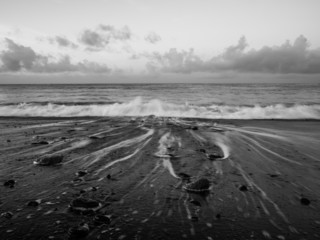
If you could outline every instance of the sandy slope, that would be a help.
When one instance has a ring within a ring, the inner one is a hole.
[[[84,222],[89,224],[90,230],[87,239],[320,239],[320,125],[318,121],[229,121],[225,120],[215,121],[149,117],[133,119],[129,118],[78,118],[74,119],[56,118],[0,118],[0,215],[0,231],[1,239],[66,239],[69,228]],[[91,198],[101,203],[102,207],[96,213],[82,214],[69,211],[69,202],[78,197]],[[209,193],[204,194],[192,193],[183,189],[186,184],[199,178],[209,179],[211,185]],[[56,166],[36,166],[32,162],[47,154],[63,155],[63,164]],[[107,214],[112,223],[99,226],[93,226],[93,220],[96,214]],[[84,177],[77,177],[76,173],[82,169],[88,172]],[[15,180],[14,187],[2,185],[9,180]],[[39,200],[39,206],[28,206],[29,201]],[[209,160],[209,154],[221,155],[219,159]],[[8,218],[3,215],[9,212],[13,213]]]

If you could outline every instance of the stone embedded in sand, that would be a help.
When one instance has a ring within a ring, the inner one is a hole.
[[[82,177],[86,175],[87,173],[87,171],[83,171],[81,170],[79,171],[75,174],[79,177]]]
[[[38,142],[33,142],[30,144],[35,145],[46,145],[50,144],[46,141],[40,141]]]
[[[63,155],[48,155],[44,156],[40,158],[35,161],[34,162],[35,165],[47,166],[51,166],[61,164],[61,163],[63,159]]]
[[[248,191],[248,190],[247,186],[243,185],[239,187],[239,190],[242,191]]]
[[[223,155],[217,152],[215,152],[213,153],[208,155],[208,159],[212,161],[217,160],[215,159],[220,159],[224,157]]]
[[[87,223],[83,223],[78,226],[69,228],[68,233],[68,239],[80,239],[85,237],[89,234],[90,228],[89,230],[89,225]]]
[[[190,203],[194,204],[195,206],[199,206],[200,208],[201,204],[200,202],[195,200],[191,200]]]
[[[181,172],[182,173],[178,173],[178,176],[183,180],[188,180],[192,177],[191,176],[185,173]]]
[[[198,151],[202,153],[206,153],[206,150],[204,149],[198,149]]]
[[[205,178],[201,178],[201,179],[195,181],[191,183],[185,185],[184,188],[186,190],[192,192],[204,192],[209,191],[210,185],[210,184],[209,180]]]
[[[1,214],[0,217],[6,218],[7,219],[11,219],[13,215],[13,213],[11,212],[5,212]]]
[[[94,211],[98,210],[101,206],[102,205],[98,202],[94,200],[90,199],[82,198],[81,197],[73,200],[72,200],[69,206],[72,211],[79,212],[83,212],[83,213],[87,212]]]
[[[99,214],[100,215],[96,215],[93,220],[94,225],[99,226],[104,225],[106,225],[110,224],[111,221],[109,217],[108,216]]]
[[[310,200],[306,198],[302,197],[300,200],[300,202],[303,206],[304,205],[308,206],[310,204]]]
[[[13,188],[16,182],[14,181],[16,180],[9,180],[3,183],[5,184],[2,184],[6,187]]]
[[[27,206],[36,207],[40,204],[41,200],[33,200],[29,202],[28,201]]]

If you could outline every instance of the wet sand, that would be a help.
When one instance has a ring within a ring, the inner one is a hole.
[[[87,223],[87,232],[82,235],[87,239],[252,239],[320,239],[320,121],[252,120],[216,120],[157,118],[151,116],[143,118],[0,118],[0,233],[1,239],[71,239],[70,228]],[[77,198],[91,199],[99,203],[99,208],[85,212],[71,211],[69,204]],[[63,156],[62,163],[51,167],[33,164],[44,156]],[[208,191],[192,191],[192,183],[201,178],[209,179],[210,185]],[[104,215],[111,221],[95,224],[96,215]]]

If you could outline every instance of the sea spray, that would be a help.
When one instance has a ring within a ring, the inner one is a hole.
[[[289,106],[282,104],[268,105],[264,106],[258,105],[251,106],[245,105],[214,105],[206,106],[186,104],[174,104],[156,99],[145,101],[139,96],[131,101],[122,103],[102,104],[72,105],[51,103],[44,104],[32,103],[25,103],[6,105],[0,105],[0,116],[28,116],[51,117],[69,117],[92,116],[145,116],[152,115],[166,117],[206,118],[207,119],[320,119],[320,104],[306,105],[300,105],[298,104]]]

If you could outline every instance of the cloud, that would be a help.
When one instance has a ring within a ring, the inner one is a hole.
[[[154,32],[150,32],[145,38],[146,41],[152,44],[154,44],[162,40],[161,39],[160,35],[158,35],[158,34]]]
[[[74,49],[78,48],[78,45],[67,39],[66,37],[62,36],[56,36],[52,38],[49,38],[49,42],[52,44],[56,44],[61,47],[68,47]]]
[[[94,30],[87,29],[82,32],[80,36],[79,41],[88,47],[88,50],[101,50],[105,48],[111,41],[125,41],[131,39],[132,35],[132,33],[130,29],[126,26],[122,28],[118,29],[110,25],[103,25],[101,24]]]
[[[15,42],[7,38],[5,39],[6,45],[7,43],[8,50],[2,52],[0,56],[3,65],[2,68],[5,71],[19,71],[22,69],[31,70],[38,56],[32,48],[16,44]]]
[[[279,46],[265,46],[258,50],[253,49],[246,51],[248,45],[245,37],[240,38],[238,44],[226,48],[223,53],[208,60],[203,60],[192,51],[194,50],[184,51],[179,51],[175,49],[171,49],[167,52],[163,54],[155,52],[146,56],[150,60],[147,64],[147,68],[152,71],[177,72],[183,73],[200,72],[220,72],[225,71],[242,72],[251,73],[249,72],[262,73],[275,73],[286,74],[290,73],[307,74],[313,74],[320,73],[320,49],[310,49],[310,45],[305,37],[301,35],[292,44],[288,41]]]
[[[111,69],[105,65],[93,62],[88,61],[84,61],[76,63],[71,62],[70,56],[65,55],[58,59],[51,56],[42,55],[35,52],[32,48],[17,44],[13,40],[6,38],[5,41],[8,48],[0,53],[0,59],[2,63],[0,66],[0,72],[18,72],[22,71],[26,72],[43,73],[75,72],[94,73],[107,73],[111,72]]]

